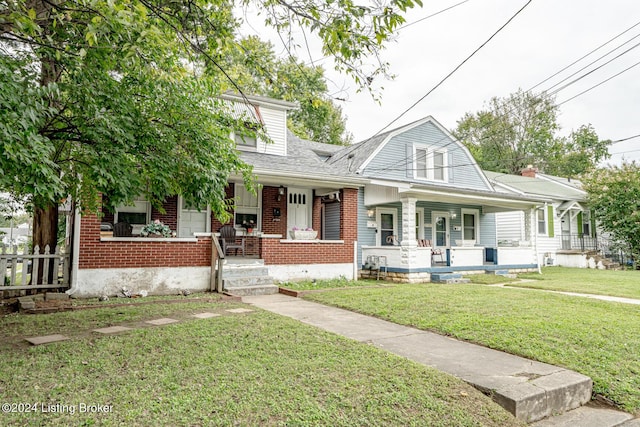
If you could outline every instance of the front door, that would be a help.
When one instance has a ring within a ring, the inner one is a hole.
[[[450,214],[447,212],[432,212],[433,221],[432,225],[433,235],[433,247],[436,248],[445,249],[450,247],[450,237],[449,230]]]
[[[377,241],[377,246],[392,246],[398,244],[396,223],[397,210],[388,208],[377,208],[377,222],[378,226]]]
[[[561,221],[562,246],[562,249],[572,249],[571,226],[571,216],[570,212],[566,212],[562,218]]]
[[[312,228],[311,214],[312,204],[312,190],[303,189],[288,187],[287,212],[287,227],[288,231],[292,230],[295,226],[298,229]]]

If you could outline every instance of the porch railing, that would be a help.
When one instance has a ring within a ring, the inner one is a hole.
[[[210,290],[215,292],[222,293],[223,291],[223,270],[225,255],[223,250],[218,240],[217,236],[212,235],[211,262],[210,285]]]
[[[68,253],[61,252],[59,245],[52,254],[49,245],[46,245],[42,254],[38,245],[34,247],[33,253],[29,253],[29,249],[25,247],[22,253],[18,253],[18,248],[14,247],[12,251],[4,247],[0,253],[0,291],[10,291],[38,289],[68,288],[70,284],[69,277],[70,257]]]
[[[603,257],[608,258],[624,266],[631,258],[624,250],[622,245],[609,239],[599,236],[593,236],[577,234],[562,233],[562,249],[569,250],[592,251]]]

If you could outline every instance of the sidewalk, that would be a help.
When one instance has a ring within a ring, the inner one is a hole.
[[[243,301],[261,308],[361,342],[369,343],[385,350],[458,377],[493,396],[494,400],[520,420],[531,422],[580,407],[591,400],[592,379],[573,371],[534,361],[473,344],[452,339],[437,334],[403,326],[372,317],[279,294],[272,295],[243,297]],[[619,425],[632,417],[628,414],[603,408],[615,419],[609,423],[599,422],[593,426]],[[550,424],[546,422],[545,426],[572,424]]]
[[[546,289],[534,288],[530,288],[514,286],[513,285],[519,282],[510,283],[491,285],[486,286],[513,289],[519,289],[543,292],[553,293],[571,296],[594,299],[603,301],[624,303],[627,304],[640,305],[640,300],[638,299],[622,297],[594,294],[579,293],[566,291],[558,291]],[[524,280],[520,282],[531,281],[529,280]]]

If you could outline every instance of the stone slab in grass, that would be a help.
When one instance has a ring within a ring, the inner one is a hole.
[[[151,320],[144,322],[150,324],[157,326],[165,325],[174,323],[179,322],[178,320],[170,318],[161,318],[157,319]]]
[[[98,333],[105,334],[113,334],[127,331],[132,330],[132,328],[121,326],[113,326],[111,327],[110,327],[95,329],[93,331]]]
[[[228,309],[225,311],[232,313],[244,313],[253,312],[254,310],[243,308],[238,308],[234,309]]]
[[[200,313],[192,315],[192,317],[198,318],[201,319],[205,319],[210,318],[222,316],[218,313],[214,313],[206,312],[204,313]]]
[[[55,334],[51,335],[26,338],[24,339],[33,345],[39,345],[68,340],[69,337],[59,334]]]

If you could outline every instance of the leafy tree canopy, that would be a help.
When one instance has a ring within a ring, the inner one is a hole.
[[[323,143],[347,145],[353,137],[346,131],[346,125],[341,108],[332,101],[327,94],[328,89],[325,80],[323,68],[318,66],[308,66],[292,57],[285,59],[278,58],[271,43],[262,41],[258,37],[252,36],[239,41],[235,49],[230,50],[223,66],[233,81],[246,92],[300,103],[300,107],[289,114],[289,128],[299,137]],[[221,77],[220,84],[233,91],[233,87],[228,79]]]
[[[520,90],[504,98],[492,97],[485,109],[473,114],[468,112],[459,120],[453,134],[467,146],[483,169],[506,173],[517,174],[528,165],[532,165],[549,174],[572,177],[580,175],[592,169],[601,161],[609,158],[608,147],[612,141],[600,139],[591,125],[584,125],[566,137],[559,136],[560,126],[557,119],[558,107],[551,96],[544,94],[534,94]]]
[[[611,166],[594,170],[582,178],[583,186],[588,193],[588,202],[594,216],[603,230],[610,233],[615,239],[628,245],[636,260],[640,254],[640,166],[635,162],[624,163],[620,166]]]
[[[227,217],[224,190],[231,172],[241,174],[250,184],[252,170],[240,161],[228,134],[235,123],[216,106],[216,98],[223,90],[216,75],[227,71],[220,65],[233,44],[237,21],[232,15],[233,5],[249,4],[249,0],[236,3],[225,0],[197,0],[186,2],[159,0],[62,0],[54,2],[35,0],[11,0],[1,3],[0,18],[0,189],[17,196],[29,195],[34,205],[34,244],[55,244],[58,202],[70,195],[85,209],[96,209],[97,192],[107,193],[113,206],[143,194],[157,206],[169,194],[183,194],[187,203],[201,207],[209,203],[216,217]],[[418,0],[388,0],[370,7],[356,5],[350,0],[302,0],[290,3],[285,0],[269,0],[258,4],[268,12],[267,22],[281,30],[298,23],[319,36],[327,53],[335,56],[339,67],[362,83],[365,57],[378,55],[396,27],[404,22],[403,11],[420,4]],[[380,63],[370,73],[384,72],[386,64]]]

